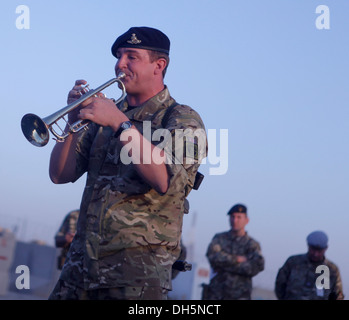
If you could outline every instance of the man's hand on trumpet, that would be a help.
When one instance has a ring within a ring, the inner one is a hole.
[[[68,104],[71,104],[82,96],[83,86],[87,84],[87,80],[76,80],[75,83],[74,87],[69,91],[67,101]],[[79,120],[78,114],[83,106],[83,104],[80,105],[80,106],[76,108],[68,114],[68,122],[72,124]]]
[[[111,126],[115,132],[119,128],[122,122],[129,120],[116,106],[113,100],[106,98],[104,94],[99,91],[95,96],[88,99],[82,102],[79,107],[70,112],[68,116],[69,123],[73,123],[79,120],[89,120],[98,124],[102,126]],[[68,97],[68,104],[69,104],[80,98],[85,92],[83,87],[87,82],[84,80],[76,80],[75,84],[71,91],[69,92]]]

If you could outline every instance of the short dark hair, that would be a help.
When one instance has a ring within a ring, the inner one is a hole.
[[[170,60],[169,55],[163,52],[151,50],[148,50],[150,61],[151,62],[153,62],[159,59],[165,59],[166,61],[166,66],[163,71],[163,77],[164,79]]]

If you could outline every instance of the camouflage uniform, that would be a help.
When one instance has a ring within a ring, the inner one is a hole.
[[[199,164],[198,160],[205,156],[206,146],[198,149],[198,144],[192,146],[197,152],[190,161],[184,155],[184,164],[166,164],[170,180],[166,194],[160,194],[146,184],[138,174],[133,164],[124,164],[121,160],[122,145],[110,127],[102,127],[92,123],[87,131],[82,133],[76,149],[77,162],[76,179],[88,172],[86,185],[81,204],[77,231],[68,254],[67,261],[62,271],[60,279],[86,290],[128,287],[140,288],[147,287],[159,287],[171,291],[171,278],[172,266],[180,254],[180,243],[185,199],[192,189]],[[126,99],[118,106],[143,135],[143,121],[151,121],[151,132],[162,127],[162,119],[167,108],[175,102],[166,88],[141,106],[128,109]],[[179,135],[175,135],[175,129],[205,129],[199,114],[189,107],[184,105],[177,105],[172,111],[165,128],[171,132],[169,143],[175,146],[173,154],[177,153],[175,140],[183,138]],[[189,143],[195,140],[192,136]],[[55,292],[50,297],[54,298]]]
[[[75,210],[70,212],[66,215],[66,216],[55,237],[55,244],[57,248],[62,248],[61,251],[60,255],[58,258],[57,265],[58,269],[62,269],[68,252],[70,247],[70,243],[67,243],[65,237],[66,234],[69,233],[75,234],[76,232],[76,226],[79,214],[79,210]]]
[[[276,278],[275,287],[275,292],[278,299],[283,300],[323,300],[336,299],[340,300],[344,298],[341,279],[338,267],[333,263],[325,258],[323,262],[311,262],[307,254],[290,256],[279,270]],[[321,275],[316,272],[316,268],[320,265],[325,265],[329,268],[330,276],[329,282],[330,284],[330,289],[317,290],[316,285],[316,279]]]
[[[252,283],[252,277],[264,270],[264,259],[261,253],[261,249],[259,243],[249,236],[247,233],[241,237],[234,236],[231,230],[220,234],[216,234],[209,245],[206,255],[215,274],[211,280],[209,285],[204,286],[203,295],[203,300],[226,300],[251,299]],[[236,256],[246,256],[247,262],[238,263]]]

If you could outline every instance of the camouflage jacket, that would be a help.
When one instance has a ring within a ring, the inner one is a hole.
[[[252,288],[252,277],[264,270],[264,259],[261,253],[260,244],[247,234],[241,237],[234,236],[231,231],[216,234],[209,245],[206,255],[212,268],[215,273],[214,277],[212,278],[208,287],[208,292],[207,299],[222,300],[245,299],[250,299]],[[237,256],[245,256],[247,261],[240,263],[237,262]]]
[[[342,284],[339,269],[334,263],[326,259],[324,261],[315,263],[310,261],[306,253],[289,257],[284,264],[279,270],[276,278],[275,287],[275,293],[278,299],[283,300],[323,300],[336,299],[340,300],[344,298],[343,295]],[[328,267],[329,271],[329,289],[324,288],[320,290],[316,287],[316,279],[323,273],[316,273],[316,268],[320,265],[324,265]]]
[[[205,131],[201,118],[193,109],[184,105],[176,105],[165,125],[170,139],[165,139],[166,151],[173,160],[175,156],[183,161],[171,161],[166,164],[170,179],[168,191],[164,194],[160,194],[143,181],[132,163],[127,163],[122,159],[123,148],[120,140],[109,127],[102,127],[95,124],[89,125],[89,129],[81,134],[76,151],[77,161],[76,180],[87,171],[87,180],[81,204],[77,230],[64,267],[61,274],[62,279],[86,289],[131,286],[158,286],[171,289],[171,268],[180,253],[180,243],[185,199],[192,189],[201,157],[206,151],[206,139],[204,146],[198,146],[198,141],[195,137],[195,129],[201,129],[201,133]],[[166,109],[175,102],[167,88],[141,106],[129,109],[126,100],[118,106],[142,134],[160,148],[160,138],[158,129],[162,129],[162,122]],[[183,138],[184,129],[189,129],[187,140],[194,153],[188,152],[183,156],[183,144],[179,143]]]

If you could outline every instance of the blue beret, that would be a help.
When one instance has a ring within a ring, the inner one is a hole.
[[[322,249],[324,249],[328,247],[328,238],[327,236],[324,232],[320,231],[314,231],[308,235],[307,240],[308,245],[314,247]]]
[[[231,214],[236,212],[237,213],[243,213],[247,214],[247,207],[245,205],[239,204],[234,205],[228,212],[228,215],[232,215]]]
[[[122,47],[143,49],[162,52],[169,54],[170,48],[170,41],[168,37],[162,32],[156,29],[148,27],[132,27],[126,32],[117,38],[112,46],[111,50],[112,54],[116,57],[116,53],[118,49]]]

